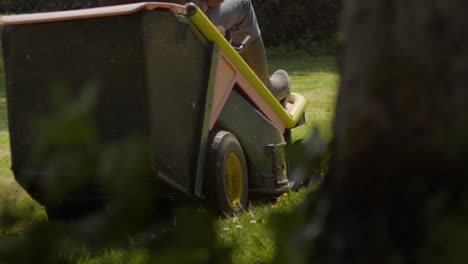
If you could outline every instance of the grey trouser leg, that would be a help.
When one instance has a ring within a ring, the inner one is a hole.
[[[272,93],[276,99],[285,104],[290,92],[291,83],[288,74],[283,70],[278,70],[270,77],[268,69],[265,50],[257,20],[252,4],[250,0],[226,0],[218,6],[209,8],[207,14],[215,26],[221,26],[230,33],[232,43],[237,45],[242,43],[247,36],[250,36],[250,42],[244,43],[246,48],[240,52],[240,55]]]
[[[252,4],[250,0],[226,0],[218,6],[209,8],[207,14],[214,25],[218,26],[220,25],[231,34],[232,43],[237,44],[241,44],[244,39],[249,35],[251,38],[250,42],[254,41],[261,36],[261,35],[257,20]]]

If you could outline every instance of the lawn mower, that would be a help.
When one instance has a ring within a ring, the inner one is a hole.
[[[18,183],[50,213],[62,210],[75,200],[86,198],[87,191],[57,200],[46,199],[47,193],[43,183],[52,174],[56,177],[68,177],[65,171],[48,171],[47,167],[32,167],[30,161],[38,132],[33,124],[51,113],[50,87],[59,86],[69,90],[71,94],[78,94],[93,79],[99,88],[92,118],[101,143],[113,143],[131,135],[140,137],[149,148],[148,169],[150,178],[162,186],[160,196],[176,193],[186,198],[207,200],[220,211],[239,212],[244,211],[251,197],[274,197],[290,190],[299,183],[289,177],[290,171],[286,148],[292,144],[291,129],[304,124],[305,98],[293,92],[285,106],[281,105],[225,38],[198,7],[191,3],[184,5],[159,2],[151,2],[65,11],[4,16],[2,38],[5,69],[7,103],[13,174]],[[53,154],[53,147],[48,154]]]

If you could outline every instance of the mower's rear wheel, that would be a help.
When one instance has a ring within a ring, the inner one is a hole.
[[[207,182],[206,194],[210,202],[218,212],[232,212],[237,213],[242,211],[246,208],[248,197],[248,177],[245,157],[241,147],[235,136],[229,132],[225,131],[216,131],[209,143],[209,147],[207,155],[206,169],[207,173],[206,184]]]

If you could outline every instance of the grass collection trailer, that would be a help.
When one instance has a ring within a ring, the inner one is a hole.
[[[16,179],[32,197],[45,206],[47,213],[59,214],[75,201],[92,192],[87,189],[58,200],[47,199],[47,188],[43,187],[48,177],[68,177],[66,172],[48,170],[46,166],[31,167],[30,162],[34,146],[37,142],[37,128],[31,124],[52,113],[50,89],[58,84],[74,95],[79,93],[91,79],[96,81],[98,89],[95,110],[92,117],[102,143],[112,143],[134,134],[144,141],[149,148],[147,167],[149,172],[148,177],[164,187],[165,192],[182,194],[187,197],[208,199],[218,210],[240,212],[245,206],[250,196],[274,196],[290,190],[294,183],[288,176],[286,147],[291,143],[291,129],[304,123],[305,99],[300,95],[293,92],[285,108],[280,104],[224,37],[194,4],[181,5],[151,2],[68,11],[4,16],[2,38],[6,81],[9,128],[11,143],[12,169]],[[55,151],[51,148],[48,155]]]

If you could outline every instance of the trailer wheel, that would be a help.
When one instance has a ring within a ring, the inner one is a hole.
[[[215,210],[225,212],[232,212],[236,213],[241,211],[246,208],[248,195],[248,178],[245,158],[241,147],[238,141],[234,135],[226,131],[217,131],[214,135],[209,143],[206,166],[207,176],[206,192],[209,202],[214,206]]]

